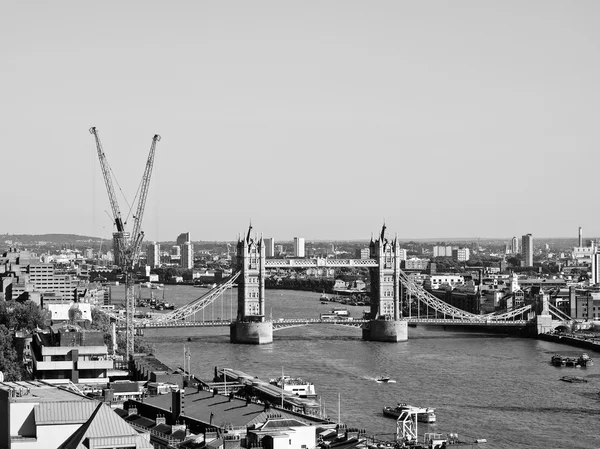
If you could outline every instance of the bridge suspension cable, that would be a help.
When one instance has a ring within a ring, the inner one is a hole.
[[[157,323],[164,323],[184,320],[185,318],[190,316],[203,309],[214,302],[224,292],[232,286],[238,278],[241,272],[237,271],[227,281],[210,290],[205,294],[189,303],[169,313],[156,315],[151,319],[145,319],[137,320],[136,324]]]

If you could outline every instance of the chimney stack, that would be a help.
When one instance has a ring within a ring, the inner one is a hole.
[[[583,247],[582,229],[582,228],[583,227],[579,227],[579,243],[578,245],[580,248]]]

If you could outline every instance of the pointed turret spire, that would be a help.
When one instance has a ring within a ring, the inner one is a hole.
[[[250,222],[246,238],[246,243],[249,243],[250,241],[251,232],[252,228],[251,219]]]

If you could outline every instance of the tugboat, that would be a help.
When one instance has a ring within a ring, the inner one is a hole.
[[[551,361],[552,365],[557,366],[562,366],[566,365],[566,360],[561,356],[557,354],[555,354],[554,356],[553,354]]]

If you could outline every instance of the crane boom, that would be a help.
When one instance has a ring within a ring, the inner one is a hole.
[[[161,140],[158,134],[154,135],[141,185],[141,193],[134,221],[132,236],[124,230],[124,225],[116,198],[108,164],[96,128],[92,126],[89,131],[95,136],[97,150],[110,202],[117,231],[113,233],[113,238],[115,257],[115,262],[123,271],[125,282],[126,333],[126,343],[125,352],[127,362],[133,354],[135,349],[134,345],[135,331],[133,320],[135,309],[134,286],[134,268],[139,256],[144,233],[140,230],[154,161],[156,143]]]
[[[141,226],[151,177],[154,160],[156,145],[161,139],[160,135],[155,134],[153,138],[145,169],[142,180],[141,191],[136,212],[134,216],[134,223],[131,238],[131,264],[135,265],[139,257],[142,242],[144,234],[141,230]]]
[[[124,232],[124,227],[120,211],[116,197],[105,154],[104,154],[99,136],[96,127],[90,127],[89,132],[94,135],[99,159],[101,167],[111,206],[115,225],[118,232]]]

